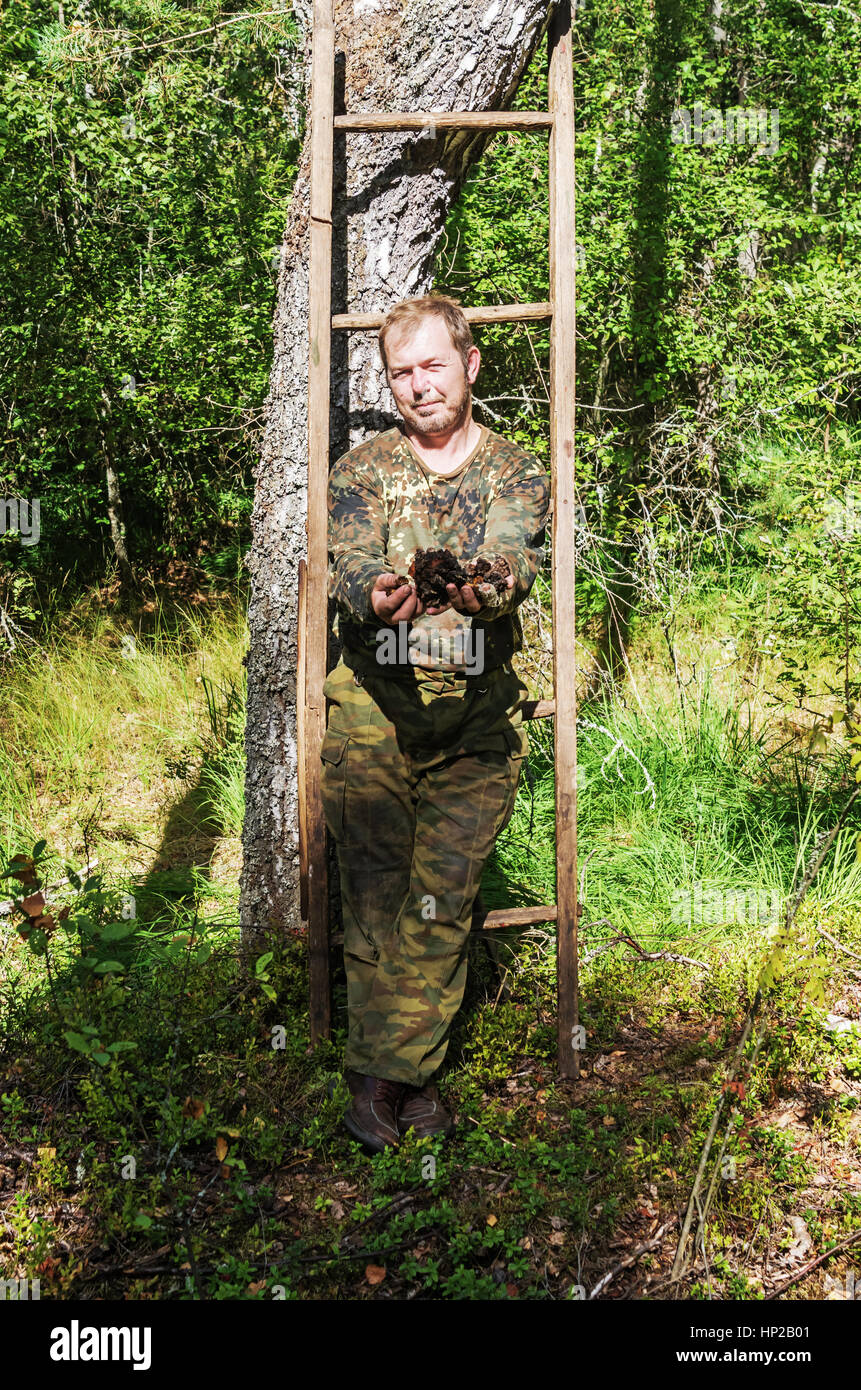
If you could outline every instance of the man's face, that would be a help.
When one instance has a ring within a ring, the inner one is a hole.
[[[416,432],[428,434],[445,433],[462,425],[470,416],[471,386],[477,377],[481,355],[475,346],[470,349],[466,372],[461,358],[451,341],[445,321],[438,315],[428,315],[410,333],[392,331],[386,339],[387,377],[399,413]]]

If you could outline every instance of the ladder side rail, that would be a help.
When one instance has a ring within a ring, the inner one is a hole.
[[[331,1019],[328,901],[327,844],[321,793],[322,770],[320,754],[326,721],[324,692],[328,644],[328,497],[331,346],[331,294],[335,38],[333,0],[314,0],[312,51],[309,284],[307,564],[305,580],[305,626],[303,740],[305,811],[303,819],[308,919],[310,1027],[311,1045],[330,1035]]]
[[[549,249],[550,295],[553,306],[550,349],[550,448],[553,497],[552,536],[553,651],[555,718],[555,762],[557,953],[557,1058],[560,1075],[572,1078],[579,1076],[579,1053],[574,1032],[578,1025],[576,751],[576,654],[573,636],[575,605],[575,530],[576,500],[574,470],[575,383],[575,145],[571,0],[559,0],[548,34],[549,108],[554,118],[549,149],[550,239]]]
[[[306,667],[305,662],[307,646],[306,630],[307,626],[307,559],[299,558],[298,566],[296,717],[297,741],[297,771],[300,895],[300,916],[306,931],[309,912],[308,901],[308,842],[306,772],[304,751],[306,746],[305,709]]]

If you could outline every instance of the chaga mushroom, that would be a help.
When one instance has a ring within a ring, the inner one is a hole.
[[[453,583],[460,589],[467,584],[489,585],[498,595],[507,589],[506,579],[510,573],[508,563],[501,557],[491,564],[485,557],[478,557],[462,568],[453,554],[447,549],[418,549],[410,566],[409,573],[414,582],[419,599],[425,607],[442,605],[448,602],[447,584]]]
[[[484,557],[480,556],[467,564],[466,570],[471,582],[477,582],[491,585],[497,594],[507,591],[507,580],[511,572],[507,561],[501,557],[497,558],[492,564]]]
[[[409,568],[409,574],[414,580],[417,594],[419,599],[425,607],[442,605],[448,603],[447,584],[454,583],[460,588],[469,581],[468,576],[448,549],[418,549]]]

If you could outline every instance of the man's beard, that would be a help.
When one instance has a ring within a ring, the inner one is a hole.
[[[468,416],[471,397],[470,386],[465,373],[461,392],[456,399],[439,403],[434,411],[424,412],[406,404],[399,404],[398,408],[402,416],[410,426],[418,432],[426,434],[442,433],[458,427]]]

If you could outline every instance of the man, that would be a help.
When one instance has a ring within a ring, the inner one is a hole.
[[[343,1122],[368,1147],[380,1153],[413,1127],[419,1137],[454,1131],[434,1080],[445,1057],[451,1025],[463,998],[472,911],[486,858],[512,814],[521,765],[529,747],[520,706],[528,691],[510,663],[523,641],[516,608],[526,598],[541,566],[550,497],[549,478],[537,460],[472,418],[472,389],[481,359],[460,306],[444,295],[399,302],[389,313],[378,335],[386,379],[403,422],[357,446],[335,462],[329,477],[329,595],[336,599],[343,656],[323,686],[330,708],[322,750],[322,795],[327,826],[336,843],[341,883],[349,1025],[344,1072],[353,1098]],[[462,565],[481,556],[507,574],[502,592],[487,584],[447,585],[447,602],[424,607],[413,583],[402,583],[417,549],[449,549]]]

